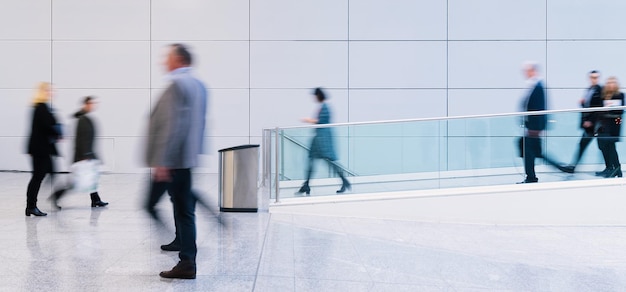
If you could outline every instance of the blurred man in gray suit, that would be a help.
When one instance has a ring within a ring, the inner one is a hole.
[[[194,279],[196,275],[196,258],[197,250],[196,243],[195,206],[196,200],[191,191],[192,186],[191,169],[198,165],[198,156],[201,152],[204,134],[207,102],[207,93],[205,85],[191,74],[192,56],[184,45],[178,44],[169,45],[169,50],[165,61],[165,65],[168,72],[169,84],[160,97],[152,111],[149,124],[146,164],[153,169],[152,176],[153,185],[150,191],[150,197],[160,196],[166,189],[170,194],[173,205],[180,261],[172,270],[161,272],[160,276],[166,278]]]

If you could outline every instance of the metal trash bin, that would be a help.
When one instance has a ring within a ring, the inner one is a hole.
[[[258,189],[257,184],[259,168],[259,144],[255,145],[243,145],[219,150],[219,201],[220,211],[231,212],[257,212],[258,208]]]

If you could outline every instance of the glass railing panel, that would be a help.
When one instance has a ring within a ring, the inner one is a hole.
[[[519,140],[524,134],[523,121],[526,115],[544,114],[547,119],[547,129],[541,133],[542,153],[563,166],[573,163],[582,132],[580,122],[581,110],[551,111],[543,113],[525,113],[413,120],[327,125],[332,131],[337,160],[332,163],[321,159],[315,160],[315,169],[311,182],[314,196],[334,195],[341,184],[335,166],[352,182],[354,193],[396,191],[511,184],[523,180],[525,175],[523,159],[519,155]],[[314,127],[281,128],[278,172],[280,172],[279,197],[292,197],[304,180],[309,161],[309,148],[316,131]],[[536,169],[541,181],[552,181],[594,179],[593,172],[603,169],[603,159],[594,138],[579,165],[581,172],[574,175],[562,172],[541,159],[536,159]],[[626,152],[626,143],[617,143],[618,153]]]
[[[481,169],[505,167],[510,167],[513,163],[511,158],[514,153],[515,138],[523,134],[523,130],[520,126],[520,117],[512,116],[500,116],[498,117],[474,117],[459,119],[452,119],[447,122],[449,135],[446,137],[447,143],[443,143],[448,147],[446,151],[448,158],[448,164],[446,170],[462,170]]]
[[[389,123],[374,125],[367,124],[350,126],[350,146],[349,151],[350,157],[349,161],[351,169],[360,175],[364,176],[411,173],[439,170],[439,148],[441,125],[441,121],[423,121],[419,123]]]

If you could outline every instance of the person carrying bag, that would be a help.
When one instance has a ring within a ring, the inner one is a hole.
[[[91,202],[91,207],[103,207],[109,204],[108,202],[103,202],[100,197],[97,190],[99,175],[99,161],[93,149],[95,137],[95,130],[94,123],[87,115],[94,110],[95,106],[94,96],[88,96],[84,99],[82,108],[73,116],[78,119],[76,131],[74,163],[71,168],[72,172],[72,183],[71,188],[80,192],[90,192]],[[68,189],[63,189],[53,193],[53,204],[56,208],[61,209],[58,203],[59,200]]]

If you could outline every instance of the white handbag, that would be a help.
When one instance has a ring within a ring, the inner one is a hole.
[[[88,160],[82,160],[75,163],[71,165],[72,181],[72,185],[74,190],[80,192],[87,192],[91,193],[97,191],[98,182],[99,178],[99,161],[94,159]]]

